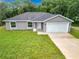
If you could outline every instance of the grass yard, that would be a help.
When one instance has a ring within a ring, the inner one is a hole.
[[[75,37],[79,39],[79,27],[74,27],[72,28],[70,33]]]
[[[65,59],[65,58],[59,50],[50,39],[47,35],[42,35],[44,36],[38,35],[37,34],[32,32],[31,30],[21,31],[8,31],[6,30],[2,27],[0,27],[0,59]]]

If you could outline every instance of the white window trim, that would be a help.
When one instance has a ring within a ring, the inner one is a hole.
[[[33,21],[32,23],[32,27],[29,27],[28,24],[30,22],[27,22],[27,25],[28,29],[33,29]]]
[[[16,29],[17,25],[16,27],[11,27],[11,22],[10,23],[9,21],[10,29]],[[15,21],[12,21],[13,22],[17,23]]]

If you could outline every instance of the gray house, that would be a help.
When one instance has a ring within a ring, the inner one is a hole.
[[[6,24],[6,29],[9,30],[20,30],[33,29],[33,31],[37,31],[48,32],[69,32],[71,27],[71,23],[74,22],[72,20],[68,18],[58,14],[59,15],[49,14],[51,13],[37,12],[27,12],[23,14],[21,14],[19,15],[8,19],[4,20]]]

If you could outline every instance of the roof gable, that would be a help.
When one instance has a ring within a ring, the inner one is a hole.
[[[47,19],[44,21],[50,21],[48,20],[52,21],[56,22],[54,21],[61,22],[65,22],[69,21],[70,22],[74,22],[74,21],[68,18],[61,15],[57,15],[55,16]]]
[[[54,18],[53,18],[47,21],[48,22],[69,22],[69,21],[59,16]]]

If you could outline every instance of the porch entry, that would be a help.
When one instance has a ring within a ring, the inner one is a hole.
[[[34,28],[38,31],[44,31],[44,23],[43,22],[39,23],[41,22],[35,22],[34,24]]]

